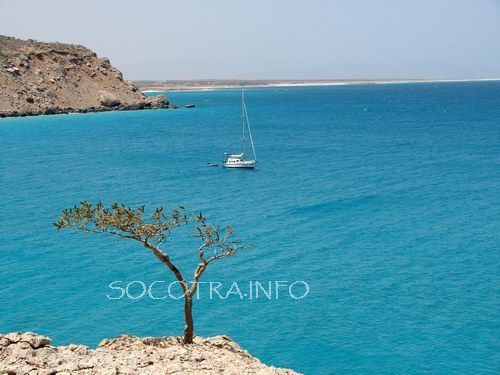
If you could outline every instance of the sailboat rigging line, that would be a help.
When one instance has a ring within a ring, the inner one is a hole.
[[[254,146],[253,139],[249,122],[248,114],[246,108],[246,103],[243,101],[244,112],[248,128],[248,131],[251,143],[253,154],[254,160],[257,160]]]

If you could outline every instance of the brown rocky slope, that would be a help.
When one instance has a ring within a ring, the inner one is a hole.
[[[82,46],[57,43],[44,43],[31,40],[27,41],[0,35],[0,117],[79,112],[157,108],[169,108],[169,103],[165,96],[147,97],[131,82],[123,80],[122,73],[112,66],[107,58],[100,58],[92,51]]]
[[[164,375],[169,374],[227,374],[292,375],[297,373],[291,370],[266,366],[247,352],[226,336],[218,336],[211,338],[195,338],[194,344],[182,345],[177,337],[148,337],[142,338],[126,335],[113,339],[103,340],[95,350],[82,345],[73,345],[57,347],[50,346],[51,340],[47,337],[28,333],[12,333],[0,336],[0,374],[28,374],[32,375],[73,374],[89,375],[96,374]]]

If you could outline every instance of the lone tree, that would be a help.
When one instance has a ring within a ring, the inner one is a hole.
[[[144,247],[148,249],[165,265],[170,269],[182,287],[184,298],[184,309],[185,327],[183,341],[186,344],[192,343],[194,335],[194,324],[192,315],[193,297],[197,289],[199,280],[211,262],[216,260],[234,255],[237,251],[249,246],[242,244],[238,241],[231,240],[234,231],[231,226],[221,227],[207,221],[202,214],[187,213],[183,205],[168,213],[160,206],[150,215],[145,214],[145,206],[134,208],[127,207],[123,204],[114,204],[109,208],[105,208],[101,202],[94,205],[87,202],[81,202],[80,205],[63,211],[59,220],[53,224],[59,229],[69,228],[89,233],[100,234],[104,233],[140,242]],[[172,261],[169,254],[161,249],[169,236],[177,227],[192,224],[195,230],[193,236],[198,237],[201,243],[197,249],[200,261],[196,267],[191,286]]]

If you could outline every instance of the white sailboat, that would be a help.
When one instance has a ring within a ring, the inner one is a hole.
[[[248,116],[245,100],[244,90],[242,87],[242,134],[243,152],[236,154],[231,154],[225,153],[224,155],[223,166],[227,168],[254,168],[256,163],[256,158],[255,149]],[[246,153],[246,144],[247,140],[246,135],[247,130],[250,141],[253,155],[253,158],[249,159]]]

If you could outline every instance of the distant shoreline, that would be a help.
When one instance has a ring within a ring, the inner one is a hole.
[[[191,81],[187,80],[169,81],[133,81],[139,87],[142,92],[177,91],[208,91],[215,90],[236,89],[242,86],[251,88],[268,87],[296,87],[319,86],[336,86],[351,85],[374,84],[390,84],[413,83],[436,83],[459,82],[500,81],[500,78],[486,78],[482,79],[398,79],[364,80],[320,80],[316,81],[312,80],[291,81],[277,81],[271,80],[267,81],[263,80],[256,81],[246,80],[195,80]]]

